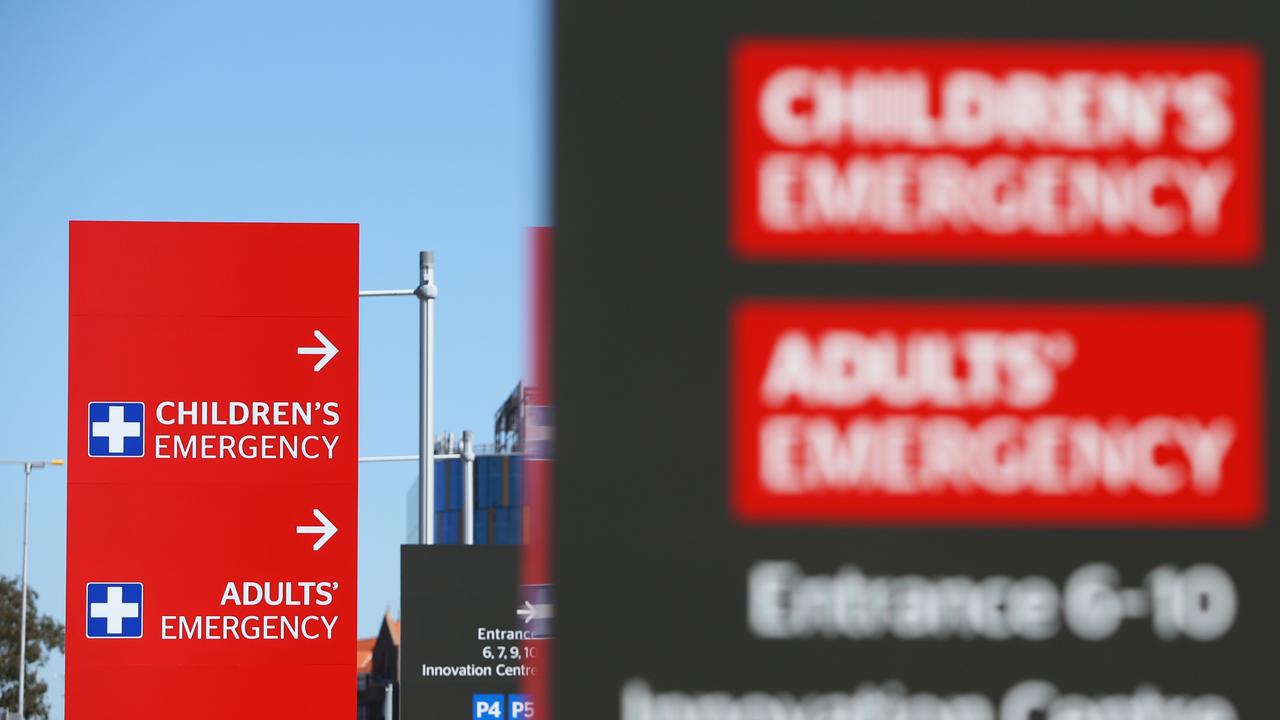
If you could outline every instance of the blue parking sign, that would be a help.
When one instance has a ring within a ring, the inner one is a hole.
[[[534,716],[534,707],[533,696],[530,694],[510,694],[508,702],[508,707],[507,720],[531,720]]]

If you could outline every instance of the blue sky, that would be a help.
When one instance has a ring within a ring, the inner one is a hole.
[[[540,0],[441,2],[151,2],[72,3],[17,1],[0,4],[0,457],[63,457],[66,441],[67,220],[72,219],[207,221],[347,221],[361,223],[361,288],[409,287],[414,284],[418,249],[435,249],[438,266],[437,424],[440,430],[474,429],[480,442],[490,441],[493,411],[518,379],[523,363],[526,228],[549,223],[548,10]],[[416,305],[410,298],[361,300],[361,455],[416,453]],[[411,464],[361,466],[359,632],[371,636],[386,609],[398,610],[398,546],[405,534],[405,497],[416,472]],[[44,612],[64,617],[66,472],[49,468],[33,475],[30,579]],[[18,575],[21,565],[21,469],[0,465],[0,574]],[[61,716],[61,662],[48,667],[56,718]]]

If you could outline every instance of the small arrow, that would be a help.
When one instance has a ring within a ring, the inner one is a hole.
[[[313,370],[318,373],[338,352],[336,346],[318,329],[313,331],[315,337],[322,345],[319,347],[297,347],[297,355],[320,355],[322,356],[316,363]]]
[[[304,526],[300,525],[296,527],[296,534],[320,534],[320,536],[313,545],[313,551],[318,551],[338,530],[336,526],[318,509],[312,509],[313,514],[321,524],[317,526]]]
[[[537,611],[527,599],[524,604],[525,608],[519,608],[515,611],[517,615],[523,617],[526,624],[530,622]]]
[[[527,624],[533,620],[538,619],[549,619],[553,617],[554,611],[552,605],[546,604],[533,605],[530,601],[526,600],[523,607],[516,610],[517,615],[524,618],[524,623]]]

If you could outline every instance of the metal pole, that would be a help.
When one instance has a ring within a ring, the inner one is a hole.
[[[26,622],[28,602],[28,583],[27,579],[28,569],[30,482],[31,470],[47,467],[45,461],[0,458],[0,464],[22,465],[24,470],[23,547],[22,553],[20,638],[18,646],[19,663],[18,664],[19,677],[17,719],[23,718],[25,710],[25,662],[26,640]],[[57,466],[65,465],[65,460],[53,459],[46,463]]]
[[[358,463],[393,462],[418,462],[420,456],[416,455],[390,456],[362,456],[357,458]],[[437,453],[433,455],[433,460],[462,459],[461,453]]]
[[[474,468],[475,464],[475,454],[473,449],[472,432],[468,430],[463,432],[461,453],[463,461],[464,475],[463,479],[464,487],[464,545],[474,545],[474,514],[475,480]]]
[[[17,713],[19,720],[23,719],[25,711],[25,662],[27,618],[27,583],[28,561],[29,505],[30,476],[33,464],[27,461],[24,465],[25,484],[24,489],[23,555],[22,562],[20,640],[18,645],[19,663],[19,669],[18,704]]]
[[[419,459],[419,543],[424,544],[434,544],[435,538],[434,425],[433,407],[434,391],[434,305],[438,290],[434,282],[434,252],[423,250],[420,254],[420,283],[415,293],[420,298],[420,398]]]
[[[416,289],[389,289],[387,290],[362,290],[358,292],[358,297],[384,297],[407,296],[412,296],[416,294]]]

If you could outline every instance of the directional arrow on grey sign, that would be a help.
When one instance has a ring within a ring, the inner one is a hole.
[[[516,615],[523,617],[526,624],[534,620],[552,619],[554,616],[554,606],[550,604],[532,604],[530,601],[526,600],[523,607],[516,609]]]
[[[296,527],[296,534],[319,534],[320,536],[313,545],[313,551],[318,551],[337,531],[336,526],[318,509],[312,509],[313,514],[321,524],[317,526],[304,526],[300,525]]]
[[[297,355],[320,355],[322,356],[316,363],[313,370],[318,373],[338,352],[336,346],[318,329],[313,331],[315,337],[321,344],[321,346],[315,347],[297,347]]]

